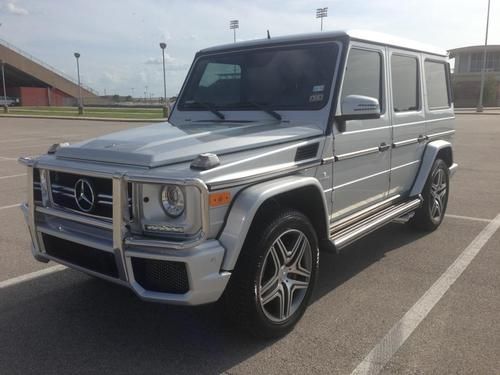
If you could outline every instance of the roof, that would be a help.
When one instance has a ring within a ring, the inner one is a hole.
[[[361,30],[340,30],[336,31],[331,31],[275,37],[245,41],[217,46],[212,47],[201,50],[200,53],[209,53],[243,49],[254,47],[262,47],[285,43],[314,41],[331,40],[342,38],[349,38],[353,40],[364,41],[384,45],[442,56],[448,56],[447,51],[433,46],[401,38],[386,34],[376,32]]]
[[[484,45],[476,45],[474,46],[468,46],[451,49],[449,51],[451,57],[455,57],[457,54],[464,53],[483,52],[484,50]],[[500,45],[487,45],[487,51],[500,51]]]

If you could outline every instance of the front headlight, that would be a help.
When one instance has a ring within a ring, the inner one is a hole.
[[[40,184],[42,200],[42,205],[46,207],[47,207],[49,203],[48,178],[47,180],[48,171],[46,170],[40,169],[39,172],[40,180]]]
[[[171,217],[175,218],[180,216],[184,212],[185,208],[185,197],[183,189],[181,187],[174,185],[167,185],[163,187],[161,194],[161,199],[163,207],[166,213]]]

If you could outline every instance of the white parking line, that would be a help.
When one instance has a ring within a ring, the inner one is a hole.
[[[9,205],[0,207],[0,211],[1,210],[12,208],[21,206],[19,205],[21,204],[15,204],[13,205]]]
[[[488,219],[475,217],[465,216],[460,215],[446,214],[445,216],[450,218],[466,220],[483,222],[487,222],[488,223],[492,221],[492,219]]]
[[[5,176],[0,176],[0,180],[5,179],[19,177],[25,176],[28,174],[24,173],[22,174],[11,175]]]
[[[350,375],[363,375],[367,374],[374,375],[379,373],[423,320],[470,264],[490,238],[491,238],[500,227],[500,213],[487,225],[459,256],[454,262],[412,307],[389,331],[375,347],[370,352]]]
[[[64,269],[68,268],[62,265],[57,265],[51,267],[16,277],[0,282],[0,289],[6,288],[14,285],[34,279],[43,276],[64,270]]]
[[[18,160],[17,158],[1,157],[0,155],[0,161],[16,161]]]

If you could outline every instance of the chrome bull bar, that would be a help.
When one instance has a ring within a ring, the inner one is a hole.
[[[27,204],[22,208],[25,212],[33,245],[33,254],[35,258],[43,260],[43,247],[36,222],[36,213],[55,216],[67,220],[79,223],[108,229],[112,230],[112,245],[116,260],[120,279],[127,282],[131,280],[131,274],[130,263],[127,259],[126,250],[135,251],[139,248],[174,250],[190,249],[199,245],[206,240],[209,229],[208,206],[208,189],[204,182],[198,179],[171,179],[158,176],[140,175],[123,173],[107,174],[85,170],[63,168],[50,165],[45,165],[32,158],[20,158],[19,162],[27,167],[27,177],[28,189]],[[183,242],[172,241],[135,235],[129,231],[130,217],[128,205],[128,183],[173,184],[188,186],[192,186],[198,189],[201,195],[201,229],[195,236]],[[113,199],[112,219],[111,223],[95,219],[91,219],[85,216],[55,208],[36,206],[33,185],[35,168],[40,168],[90,176],[111,178]]]

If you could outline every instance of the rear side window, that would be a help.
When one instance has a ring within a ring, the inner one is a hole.
[[[424,62],[425,72],[425,80],[426,84],[427,98],[429,109],[435,109],[446,108],[450,106],[449,90],[448,90],[446,66],[444,63],[429,61]]]
[[[394,108],[394,112],[417,111],[420,107],[419,98],[420,94],[419,85],[418,66],[418,62],[416,58],[406,56],[392,55],[391,60],[392,90]]]
[[[380,53],[373,51],[362,50],[353,48],[350,51],[346,67],[342,92],[342,99],[349,95],[362,95],[378,99],[382,109],[382,86],[381,73],[382,59]]]

